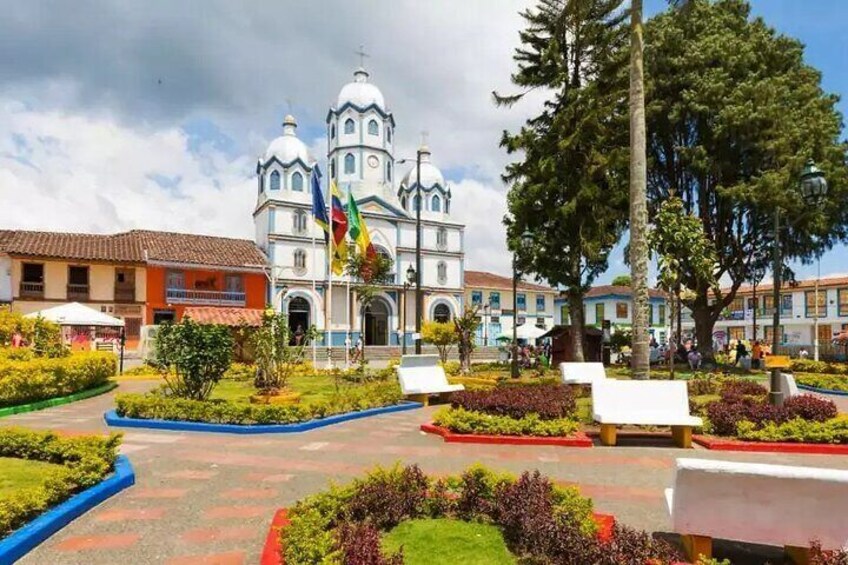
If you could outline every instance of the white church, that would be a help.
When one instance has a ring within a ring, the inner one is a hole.
[[[412,345],[415,328],[415,285],[403,290],[409,267],[415,267],[416,207],[421,204],[423,320],[447,320],[462,312],[463,305],[464,253],[464,225],[451,219],[451,190],[439,169],[431,161],[430,149],[422,145],[421,179],[416,178],[415,156],[402,164],[408,170],[398,178],[394,148],[396,122],[379,88],[369,81],[369,73],[361,67],[354,72],[354,80],[341,88],[335,105],[330,107],[326,119],[328,146],[326,166],[321,166],[325,202],[330,205],[328,176],[335,179],[346,205],[348,191],[352,191],[376,249],[394,261],[395,275],[361,317],[359,304],[347,276],[334,276],[328,286],[328,260],[322,231],[312,218],[311,176],[317,163],[297,135],[297,121],[290,115],[284,118],[282,135],[273,140],[257,164],[257,202],[254,215],[257,242],[271,261],[274,284],[270,301],[288,313],[291,327],[315,325],[325,345],[342,346],[348,338],[353,344],[361,336],[366,345]],[[416,199],[419,182],[422,202]]]

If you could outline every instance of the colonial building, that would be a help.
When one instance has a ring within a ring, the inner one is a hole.
[[[604,321],[610,321],[612,331],[632,327],[632,317],[633,305],[631,288],[626,286],[602,285],[590,288],[584,298],[584,321],[587,326],[601,327]],[[649,333],[661,344],[666,343],[670,335],[669,327],[670,323],[670,311],[665,294],[653,289],[649,289]],[[555,324],[569,324],[568,303],[566,296],[559,296],[556,300]]]
[[[785,284],[781,287],[779,336],[781,343],[789,346],[812,347],[815,341],[817,324],[819,342],[822,347],[828,346],[834,337],[848,328],[848,277],[824,277],[819,280],[819,289],[817,298],[815,279],[802,280],[794,284]],[[771,284],[757,285],[755,297],[753,286],[740,287],[734,300],[722,313],[714,326],[713,337],[716,345],[723,345],[734,339],[763,340],[770,344],[772,340],[774,303]],[[683,319],[684,332],[694,332],[694,322],[687,312]],[[756,310],[756,335],[754,331],[754,314]]]
[[[181,319],[189,307],[213,307],[218,311],[232,309],[261,309],[265,306],[267,260],[252,241],[199,235],[136,230],[117,234],[89,234],[12,230],[0,232],[0,300],[10,302],[13,310],[26,314],[69,302],[79,302],[124,320],[128,347],[133,348],[139,339],[142,326]],[[202,322],[203,309],[196,318]]]
[[[353,194],[377,251],[394,261],[394,279],[384,287],[366,311],[362,312],[347,276],[328,276],[328,255],[323,234],[312,217],[311,183],[318,162],[297,135],[297,122],[291,115],[284,118],[281,135],[272,141],[257,163],[257,200],[254,215],[257,245],[270,257],[274,282],[269,300],[288,314],[291,326],[316,327],[324,344],[343,345],[348,338],[354,341],[361,335],[366,345],[398,345],[403,339],[412,344],[415,324],[414,291],[403,291],[409,266],[415,267],[416,209],[421,206],[422,284],[424,292],[424,318],[453,317],[462,307],[464,256],[464,226],[451,218],[451,189],[439,169],[432,163],[430,149],[421,146],[421,179],[416,176],[414,158],[405,160],[405,172],[399,179],[395,169],[399,159],[395,152],[395,118],[378,87],[369,81],[369,75],[362,67],[354,73],[353,81],[343,86],[326,116],[327,154],[321,185],[326,203],[330,205],[329,179],[335,180],[346,204],[348,192]]]
[[[516,298],[517,312],[513,310],[513,279],[484,271],[465,271],[465,302],[479,308],[478,313],[480,324],[477,330],[477,345],[496,345],[497,337],[501,335],[511,336],[514,325],[531,324],[542,329],[551,329],[554,324],[554,301],[557,295],[556,289],[520,280],[517,286]]]

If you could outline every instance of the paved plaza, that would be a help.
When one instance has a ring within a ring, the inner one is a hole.
[[[122,451],[130,458],[137,474],[137,484],[79,518],[20,561],[23,565],[102,564],[256,564],[274,511],[325,487],[329,481],[346,481],[377,465],[390,465],[396,462],[417,463],[429,474],[455,474],[476,461],[494,469],[516,473],[535,468],[561,482],[577,484],[584,495],[594,498],[597,511],[616,515],[619,520],[631,526],[661,532],[669,527],[662,490],[671,484],[675,457],[687,456],[848,469],[848,457],[835,456],[717,453],[700,449],[681,451],[660,440],[649,446],[629,444],[625,438],[619,447],[571,448],[445,444],[440,438],[422,434],[418,428],[437,407],[354,421],[301,434],[244,436],[126,429]],[[101,414],[112,407],[112,394],[38,412],[4,418],[0,425],[17,425],[76,433],[101,433],[107,431]],[[153,386],[149,381],[123,382],[118,391],[142,392]]]

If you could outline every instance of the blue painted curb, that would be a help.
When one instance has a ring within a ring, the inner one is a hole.
[[[833,390],[829,389],[824,389],[813,387],[807,385],[797,384],[797,388],[805,390],[815,392],[822,394],[842,396],[848,396],[848,391]]]
[[[135,484],[135,473],[127,457],[122,455],[116,459],[114,473],[99,483],[77,494],[39,516],[0,541],[0,563],[11,564],[18,560],[73,520],[119,492]]]
[[[254,425],[222,424],[154,419],[143,419],[119,417],[114,409],[104,413],[104,419],[107,425],[115,427],[142,428],[181,431],[245,434],[298,433],[344,422],[372,416],[416,409],[422,407],[422,403],[405,401],[400,404],[333,415],[308,421],[289,424]]]

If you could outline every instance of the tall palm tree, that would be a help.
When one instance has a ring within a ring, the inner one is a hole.
[[[643,54],[643,25],[642,20],[643,4],[642,0],[632,0],[631,5],[630,95],[629,99],[630,131],[630,257],[633,300],[632,366],[635,379],[648,379],[649,367],[649,345],[648,318],[649,296],[648,291],[647,190],[646,136]]]

